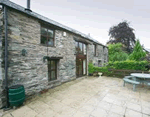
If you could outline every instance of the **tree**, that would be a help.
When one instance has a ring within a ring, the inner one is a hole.
[[[135,35],[133,31],[134,31],[134,29],[130,27],[128,22],[126,21],[124,21],[115,26],[110,27],[109,32],[110,40],[106,43],[112,43],[110,44],[117,43],[121,43],[125,46],[125,50],[130,53],[131,52],[133,47],[134,47],[136,41],[135,40]]]
[[[128,58],[128,54],[123,51],[122,48],[122,44],[120,43],[116,43],[118,44],[110,44],[108,47],[109,61],[123,61],[127,59]]]
[[[129,58],[130,60],[134,60],[138,61],[145,57],[146,56],[146,52],[144,52],[139,40],[137,40],[132,53],[130,54]]]

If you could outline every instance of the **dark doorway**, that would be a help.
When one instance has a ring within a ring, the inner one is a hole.
[[[76,59],[76,73],[77,77],[79,77],[83,75],[83,60],[81,59]]]

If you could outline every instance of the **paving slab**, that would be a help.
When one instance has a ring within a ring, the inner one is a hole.
[[[13,109],[9,111],[5,112],[0,111],[2,114],[4,113],[3,117],[58,117],[125,117],[146,117],[150,116],[150,88],[148,87],[144,87],[138,86],[136,92],[134,92],[132,88],[132,84],[127,84],[124,88],[123,85],[123,80],[119,78],[115,78],[102,76],[103,77],[97,78],[99,77],[88,77],[80,79],[80,78],[76,80],[66,83],[65,83],[60,86],[50,89],[45,93],[34,96],[25,103],[25,106],[22,106],[14,110]]]
[[[111,110],[110,108],[110,112],[112,112],[120,115],[124,115],[125,114],[125,110],[126,108],[121,106],[115,105],[116,104],[112,105]]]
[[[95,109],[91,114],[92,116],[97,117],[107,117],[108,115],[108,111],[98,107],[98,108]]]
[[[34,117],[39,113],[37,113],[33,110],[27,106],[22,106],[24,107],[19,107],[21,108],[17,109],[10,113],[13,117]]]
[[[125,115],[125,117],[142,117],[142,113],[128,109],[127,108]]]

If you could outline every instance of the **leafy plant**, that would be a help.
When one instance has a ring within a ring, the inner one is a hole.
[[[90,62],[88,66],[88,72],[89,74],[93,74],[94,70],[94,65]]]
[[[116,43],[118,44],[110,44],[108,47],[109,52],[108,50],[109,57],[109,61],[123,61],[127,59],[128,58],[128,54],[123,51],[122,48],[122,44],[120,43]]]
[[[128,60],[126,61],[121,61],[109,62],[107,67],[109,68],[118,69],[135,70],[146,70],[146,68],[145,68],[149,63],[146,61],[140,61]]]
[[[146,56],[146,52],[144,52],[139,40],[137,40],[132,53],[130,54],[129,59],[130,60],[134,60],[138,61],[142,59],[140,58],[144,58]]]

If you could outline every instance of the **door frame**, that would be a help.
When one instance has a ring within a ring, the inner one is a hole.
[[[76,77],[81,77],[87,75],[87,47],[87,43],[82,42],[78,41],[76,41],[76,47],[75,45],[76,51]],[[78,60],[81,59],[82,61],[82,76],[77,76],[79,75],[79,71],[77,70],[77,61]],[[83,68],[84,70],[83,65],[83,60],[85,60],[86,61],[85,64],[85,74],[83,74]],[[80,43],[82,44],[82,49],[81,47],[82,51],[80,51],[80,48],[79,43]],[[84,46],[83,45],[85,45],[86,49],[86,54],[84,54]],[[78,71],[78,75],[77,72],[77,71]]]

